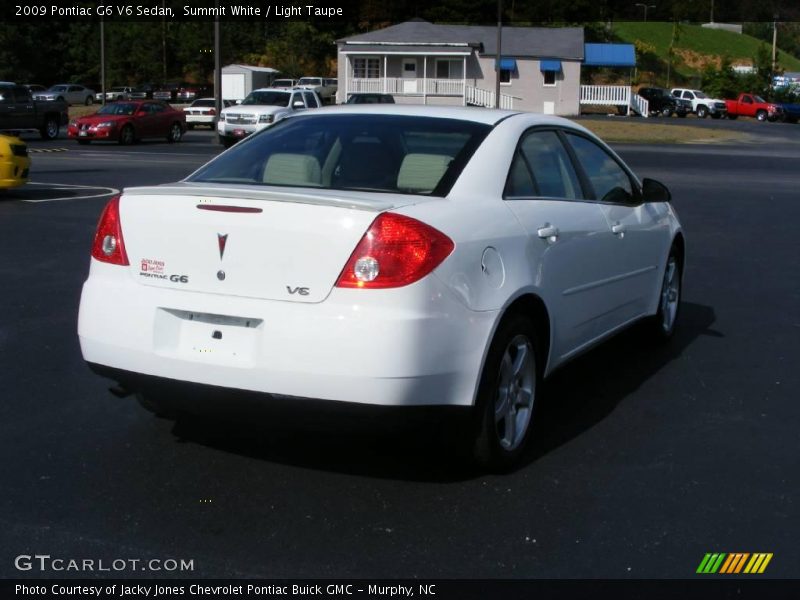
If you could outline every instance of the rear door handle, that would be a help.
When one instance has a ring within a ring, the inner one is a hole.
[[[625,225],[620,223],[616,223],[616,224],[612,226],[612,233],[616,235],[618,235],[622,234],[626,231],[626,227]]]
[[[547,225],[537,230],[537,236],[543,239],[548,239],[551,241],[555,241],[559,234],[558,228],[547,224]]]

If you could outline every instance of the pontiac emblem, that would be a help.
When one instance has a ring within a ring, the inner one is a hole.
[[[224,255],[228,234],[218,234],[218,243],[219,249],[220,259],[222,259]]]

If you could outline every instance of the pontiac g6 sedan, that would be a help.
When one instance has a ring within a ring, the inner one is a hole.
[[[179,142],[186,128],[186,118],[185,114],[160,101],[129,101],[111,103],[104,106],[94,114],[78,118],[68,123],[68,137],[75,140],[80,144],[85,145],[93,141],[113,141],[124,145],[148,138],[160,138],[172,143]]]
[[[487,468],[507,468],[526,445],[540,381],[563,363],[642,318],[658,338],[672,336],[678,315],[684,259],[684,238],[666,187],[650,179],[639,180],[611,149],[586,129],[562,118],[495,110],[374,105],[323,109],[293,116],[235,146],[177,184],[127,189],[105,207],[94,238],[90,271],[82,293],[78,329],[84,360],[156,413],[168,413],[174,397],[161,390],[177,386],[238,389],[291,398],[394,406],[445,405],[466,407],[473,417],[469,438],[474,457]]]

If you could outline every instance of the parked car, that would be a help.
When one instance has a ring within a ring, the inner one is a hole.
[[[677,98],[689,101],[691,107],[691,111],[699,118],[705,118],[710,115],[713,118],[720,118],[727,115],[726,103],[722,100],[711,98],[702,91],[682,88],[673,88],[670,93]]]
[[[59,100],[64,101],[71,105],[81,105],[79,104],[92,105],[95,94],[95,90],[76,84],[59,84],[50,87],[45,92],[39,92],[34,95],[34,100],[45,101]]]
[[[797,123],[800,118],[800,104],[796,103],[781,103],[781,107],[783,112],[783,121],[791,123]]]
[[[677,99],[665,89],[654,87],[645,87],[638,90],[638,95],[649,101],[649,113],[669,117],[676,113],[680,117],[685,117],[690,111],[690,106],[688,102]]]
[[[305,398],[396,407],[445,405],[470,415],[462,438],[480,464],[502,470],[519,458],[529,437],[541,380],[565,362],[641,319],[656,339],[672,336],[680,313],[684,249],[683,233],[666,188],[655,180],[639,180],[617,154],[586,128],[563,118],[529,113],[465,108],[385,105],[340,107],[294,115],[223,153],[178,184],[128,189],[105,206],[95,234],[90,269],[82,293],[77,328],[83,357],[96,372],[117,381],[119,395],[134,394],[145,408],[167,417],[181,410],[197,410],[197,394],[205,393],[231,411],[230,389],[250,391],[262,403],[277,395],[303,404]]]
[[[44,86],[39,84],[20,84],[24,87],[27,88],[32,95],[44,92],[48,89]]]
[[[784,115],[783,109],[781,105],[775,103],[767,102],[758,95],[747,93],[740,94],[736,100],[725,100],[726,107],[728,118],[733,120],[741,116],[753,117],[760,121],[775,121],[783,119]]]
[[[213,87],[202,84],[185,84],[177,93],[177,102],[191,102],[201,97],[206,97],[214,95]]]
[[[239,140],[253,133],[270,126],[284,118],[294,113],[322,106],[322,101],[315,92],[305,89],[285,89],[265,88],[252,91],[240,104],[223,110],[217,123],[217,129],[221,143],[226,147],[230,147]]]
[[[312,90],[317,93],[324,102],[332,102],[338,89],[337,79],[317,77],[301,77],[297,83],[297,87]]]
[[[127,86],[117,86],[111,88],[105,92],[105,97],[106,101],[115,101],[130,100],[133,91],[133,87]],[[103,101],[103,92],[99,92],[95,94],[95,99],[98,103]]]
[[[346,103],[349,104],[394,104],[395,102],[394,98],[391,94],[375,93],[354,93],[349,96]]]
[[[27,146],[24,141],[15,136],[5,135],[0,134],[0,189],[7,189],[17,187],[25,184],[28,180],[30,165],[30,161],[27,150]]]
[[[149,84],[141,84],[135,87],[130,94],[130,99],[135,100],[139,100],[152,99],[156,86]]]
[[[163,84],[153,91],[152,98],[158,100],[169,103],[176,102],[178,98],[178,94],[181,89],[188,84],[179,82],[171,82]]]
[[[297,84],[296,80],[292,79],[275,79],[270,87],[278,89],[285,88],[294,88]]]
[[[130,144],[146,138],[162,138],[172,143],[180,141],[186,127],[185,114],[160,101],[124,101],[107,104],[94,114],[76,119],[70,122],[68,128],[68,137],[75,140],[80,144],[87,144],[92,141],[113,141],[122,144]]]
[[[41,101],[34,101],[27,87],[9,82],[1,82],[0,87],[0,131],[13,132],[14,136],[23,131],[37,131],[43,139],[53,140],[58,137],[60,127],[66,125],[68,121],[68,104],[63,100]]]
[[[203,98],[195,100],[189,107],[182,108],[186,116],[186,120],[187,128],[191,130],[198,125],[205,125],[214,128],[217,122],[217,118],[214,98]],[[223,100],[222,105],[223,109],[235,104],[231,101]]]

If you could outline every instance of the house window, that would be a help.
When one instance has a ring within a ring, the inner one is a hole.
[[[508,69],[500,69],[500,84],[510,84],[512,76],[512,70]]]
[[[556,71],[543,71],[543,85],[548,86],[556,86]]]
[[[353,68],[353,78],[380,78],[380,59],[376,58],[354,58],[352,62]]]
[[[436,59],[436,79],[463,79],[463,61],[458,59]]]

